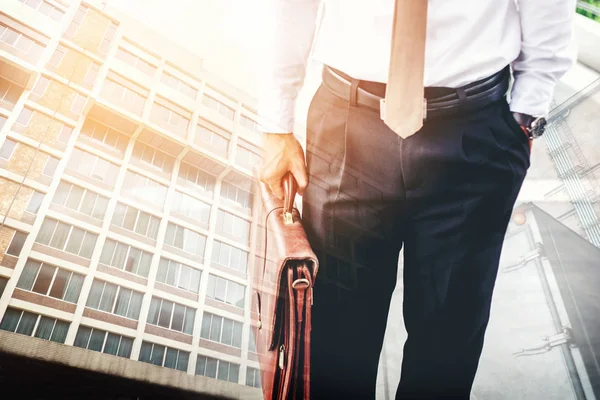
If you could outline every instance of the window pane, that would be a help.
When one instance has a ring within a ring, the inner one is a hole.
[[[191,268],[182,265],[180,268],[180,273],[178,281],[178,287],[182,288],[183,289],[188,289],[190,285]]]
[[[66,339],[67,333],[68,333],[69,323],[68,323],[64,321],[58,321],[57,319],[54,329],[50,338],[51,341],[59,343],[64,343]]]
[[[141,293],[135,292],[133,292],[131,298],[129,308],[128,310],[127,317],[130,318],[137,320],[139,317],[140,310],[143,297]]]
[[[83,198],[82,202],[80,206],[80,212],[87,215],[92,215],[94,207],[96,201],[99,196],[96,194],[87,190],[84,195]]]
[[[121,243],[117,243],[116,250],[111,265],[120,269],[123,269],[126,257],[127,256],[128,246],[125,245]]]
[[[107,239],[103,247],[102,253],[100,259],[100,263],[102,263],[106,265],[111,265],[111,261],[116,247],[116,242]]]
[[[30,336],[32,335],[34,327],[38,317],[38,315],[28,312],[24,311],[18,326],[16,332]]]
[[[159,282],[165,283],[169,265],[169,261],[163,258],[161,258],[158,269],[157,274],[156,280]]]
[[[229,363],[221,360],[219,360],[218,371],[217,379],[225,381],[228,381],[229,369]]]
[[[223,318],[219,316],[213,315],[212,320],[209,339],[215,341],[220,341],[221,337],[221,327]]]
[[[147,252],[142,252],[142,254],[140,262],[138,268],[137,274],[144,277],[148,277],[151,262],[152,258],[152,254],[151,254]]]
[[[17,287],[28,291],[32,289],[32,288],[41,265],[41,263],[32,260],[28,260],[21,274],[17,283]]]
[[[88,348],[88,349],[96,351],[101,351],[103,346],[106,332],[95,329],[93,329],[89,343]]]
[[[80,204],[83,196],[84,191],[81,187],[77,186],[73,186],[71,191],[67,200],[66,206],[74,210],[78,210]]]
[[[242,328],[242,324],[239,322],[234,322],[233,331],[233,337],[232,346],[236,347],[237,348],[241,348]]]
[[[216,378],[217,374],[217,360],[212,358],[207,358],[205,374],[205,376],[209,377]]]
[[[121,287],[118,294],[117,301],[115,309],[115,314],[123,316],[126,316],[132,292],[130,289],[126,289]]]
[[[209,339],[210,333],[210,328],[211,324],[212,316],[211,314],[204,313],[202,320],[201,328],[201,332],[200,335],[202,338]]]
[[[165,349],[165,346],[154,344],[151,358],[150,362],[155,365],[162,366]]]
[[[190,284],[189,290],[195,293],[199,293],[200,286],[201,272],[201,271],[194,269],[192,269]]]
[[[232,345],[233,327],[233,325],[234,321],[228,319],[224,319],[223,322],[221,341],[221,343],[228,345]]]
[[[183,306],[175,303],[174,307],[173,316],[171,324],[171,329],[179,331],[183,331],[183,327],[184,317],[186,307]]]
[[[205,373],[206,364],[207,360],[206,357],[202,356],[198,356],[197,359],[195,375],[204,375]]]
[[[159,317],[158,324],[158,325],[163,327],[168,328],[170,327],[171,313],[172,313],[173,303],[165,300],[162,300]]]
[[[52,318],[46,317],[42,315],[39,322],[34,336],[42,339],[49,340],[55,324],[56,320]]]
[[[39,272],[38,276],[32,290],[37,293],[44,295],[48,293],[49,286],[56,270],[56,267],[51,266],[43,264]]]
[[[87,344],[89,340],[91,333],[91,328],[84,326],[80,326],[74,342],[74,346],[83,348],[87,348]]]
[[[152,298],[149,310],[147,321],[148,323],[156,325],[158,322],[158,318],[161,300],[156,298]]]
[[[177,364],[177,355],[178,351],[175,349],[171,348],[167,348],[164,364],[164,367],[175,369]]]
[[[6,251],[6,255],[7,254],[15,256],[19,256],[21,252],[22,248],[27,237],[27,234],[24,233],[19,231],[15,231],[13,238],[10,245]]]
[[[14,332],[21,316],[22,311],[10,308],[8,307],[0,324],[0,329],[12,332]]]
[[[189,353],[180,350],[176,369],[177,369],[184,372],[187,371],[189,360]]]
[[[153,239],[156,239],[157,237],[158,230],[160,221],[159,219],[155,217],[151,217],[150,220],[147,236]]]
[[[121,337],[112,333],[108,333],[107,336],[106,341],[103,352],[107,354],[116,355],[119,347],[119,344]]]
[[[215,299],[223,302],[225,301],[226,291],[227,282],[225,279],[221,278],[216,278]]]
[[[143,342],[141,348],[139,357],[139,361],[146,362],[150,362],[151,358],[152,348],[152,344],[147,342]]]
[[[62,250],[64,247],[71,227],[69,225],[59,222],[58,223],[56,229],[53,235],[49,245],[52,247]]]
[[[105,283],[104,291],[103,292],[99,307],[100,310],[107,312],[112,312],[118,287],[115,285],[109,283]]]
[[[59,269],[57,272],[49,294],[52,297],[58,298],[62,299],[64,295],[68,280],[71,274],[71,272],[65,270]]]
[[[230,364],[229,377],[229,381],[234,383],[238,383],[239,379],[239,365],[231,363]]]
[[[37,214],[38,211],[44,198],[44,194],[36,191],[34,191],[27,206],[26,211],[31,212],[29,213]]]
[[[99,219],[103,219],[105,215],[108,204],[108,199],[102,196],[98,196],[93,210],[91,214],[92,217]]]
[[[125,264],[125,269],[126,271],[136,273],[137,271],[141,256],[141,250],[131,247]]]
[[[133,230],[134,228],[137,216],[138,210],[132,207],[128,207],[127,211],[126,212],[123,224],[124,229]]]
[[[94,248],[96,243],[97,235],[86,231],[85,236],[79,254],[82,257],[89,259],[91,258]]]
[[[187,308],[185,318],[183,330],[183,332],[191,335],[192,333],[195,316],[195,310],[190,308]]]
[[[79,254],[79,251],[82,244],[85,233],[82,229],[76,228],[74,227],[69,238],[65,251],[74,254]]]
[[[95,280],[94,279],[86,305],[86,306],[91,308],[98,309],[100,301],[104,286],[104,282]]]
[[[131,352],[133,343],[133,340],[130,338],[122,337],[121,340],[118,352],[118,355],[122,357],[128,358],[131,356]]]
[[[173,286],[175,285],[175,280],[176,274],[179,268],[178,269],[179,264],[172,261],[169,262],[169,267],[167,273],[165,283],[166,283]]]
[[[49,219],[45,219],[36,238],[36,242],[46,245],[48,245],[50,241],[57,224],[57,221]],[[8,250],[7,253],[12,254]],[[15,237],[18,235],[15,233]],[[14,241],[16,239],[13,239],[13,243]],[[12,247],[12,242],[11,245]]]
[[[137,223],[135,227],[135,232],[142,235],[146,235],[149,223],[150,215],[146,213],[140,211]]]
[[[71,278],[68,285],[66,292],[63,299],[68,302],[77,303],[83,283],[84,277],[80,275],[76,274],[72,274]]]

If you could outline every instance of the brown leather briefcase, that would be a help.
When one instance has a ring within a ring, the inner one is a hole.
[[[311,310],[313,298],[312,289],[318,269],[318,261],[309,244],[297,209],[293,207],[296,188],[295,179],[289,173],[284,182],[286,196],[284,202],[268,192],[264,184],[259,183],[261,196],[265,214],[265,230],[263,259],[255,265],[252,283],[252,323],[261,372],[261,383],[265,400],[309,399],[310,389],[310,348]]]

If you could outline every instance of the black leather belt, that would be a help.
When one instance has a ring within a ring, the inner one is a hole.
[[[459,88],[431,87],[425,88],[425,98],[427,102],[427,108],[426,119],[455,115],[484,107],[503,98],[509,89],[510,71],[508,67],[489,77],[471,83]],[[336,69],[325,65],[323,69],[323,85],[340,97],[356,105],[364,106],[379,112],[380,108],[380,101],[385,95],[385,83],[357,80]],[[355,97],[351,94],[355,89]]]

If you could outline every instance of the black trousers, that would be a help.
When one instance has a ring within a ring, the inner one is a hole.
[[[385,125],[376,110],[349,104],[321,85],[310,105],[307,124],[307,159],[310,183],[303,200],[303,219],[311,243],[320,259],[321,269],[316,281],[312,335],[312,399],[374,399],[377,370],[387,318],[403,318],[399,315],[388,315],[390,299],[396,284],[399,251],[404,245],[403,284],[403,317],[408,336],[404,346],[404,357],[396,399],[468,399],[481,353],[503,240],[514,203],[529,166],[528,140],[512,117],[505,99],[464,115],[428,121],[418,133],[403,140]]]

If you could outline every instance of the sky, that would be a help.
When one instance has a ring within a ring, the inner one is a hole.
[[[258,61],[256,54],[259,33],[261,28],[259,12],[255,1],[239,0],[107,0],[108,4],[132,16],[204,58],[205,68],[218,74],[232,84],[250,93],[255,93],[255,80],[251,77]]]

